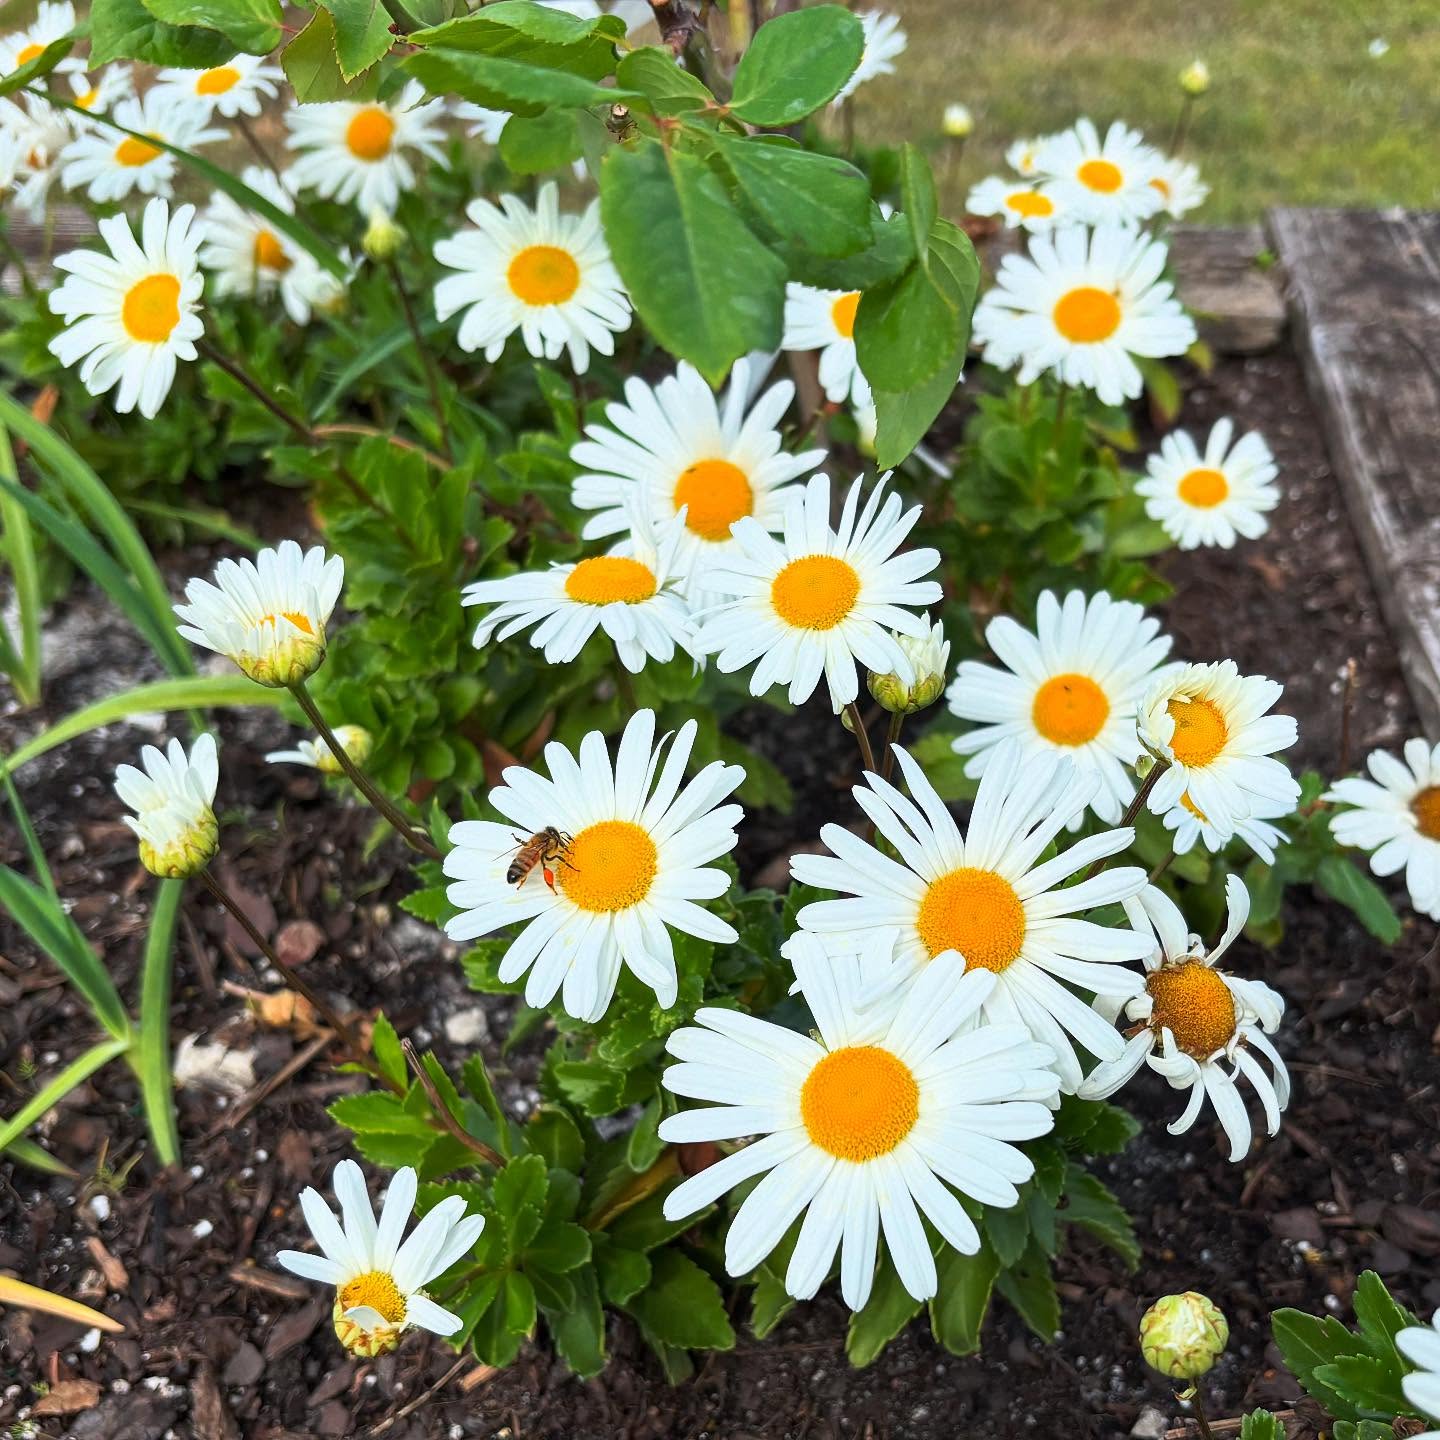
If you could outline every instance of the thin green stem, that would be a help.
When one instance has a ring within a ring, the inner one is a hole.
[[[381,792],[350,757],[329,726],[302,680],[289,687],[300,707],[348,777],[365,798],[413,850],[430,860],[441,861],[441,853],[424,833],[414,826],[399,808]]]
[[[639,707],[632,675],[622,664],[617,663],[616,670],[616,682],[618,695],[627,713],[633,715]]]
[[[851,702],[846,708],[861,754],[864,771],[876,773],[876,762],[870,738],[857,702]]]
[[[1170,762],[1165,760],[1157,760],[1122,816],[1117,828],[1124,828],[1130,825],[1143,807],[1151,792],[1163,773],[1170,768]],[[1095,861],[1085,873],[1082,880],[1088,880],[1101,871],[1106,865],[1106,856]]]
[[[894,749],[899,740],[906,716],[903,712],[891,712],[882,751],[880,775],[883,780],[889,781],[895,764]]]
[[[392,256],[386,264],[402,308],[424,374],[439,432],[442,451],[447,461],[453,462],[453,454],[441,391],[438,371],[427,347],[407,288],[397,261]]]
[[[1173,848],[1156,864],[1147,877],[1147,885],[1153,885],[1167,870],[1175,858],[1175,852]]]
[[[1201,1433],[1202,1440],[1214,1440],[1214,1435],[1209,1423],[1202,1397],[1198,1384],[1192,1384],[1192,1392],[1191,1399],[1194,1407],[1196,1419]]]
[[[1186,140],[1196,98],[1187,92],[1182,100],[1180,111],[1168,145],[1170,155],[1178,157]]]

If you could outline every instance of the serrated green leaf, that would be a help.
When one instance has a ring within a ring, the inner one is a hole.
[[[749,124],[777,128],[793,124],[835,98],[858,66],[864,47],[864,31],[858,19],[840,5],[824,4],[780,15],[760,26],[736,69],[729,109]]]
[[[387,1092],[373,1091],[362,1094],[343,1097],[333,1102],[326,1110],[332,1119],[359,1135],[378,1134],[401,1135],[433,1139],[435,1133],[430,1123],[424,1116],[406,1109],[401,1098]]]
[[[282,37],[280,0],[143,0],[145,7],[156,19],[175,26],[196,26],[219,32],[244,53],[266,56],[279,44]]]
[[[472,14],[463,15],[430,28],[413,31],[405,38],[410,44],[471,52],[574,73],[596,81],[609,73],[614,63],[614,43],[624,37],[624,23],[609,15],[582,19],[564,10],[540,6],[521,0],[497,0]]]
[[[505,1228],[507,1254],[513,1257],[521,1254],[538,1233],[543,1222],[544,1207],[548,1186],[548,1169],[542,1157],[533,1154],[514,1158],[496,1174],[492,1188],[493,1202],[498,1216]]]
[[[402,64],[436,96],[454,95],[489,108],[509,110],[516,114],[535,115],[552,106],[571,108],[606,105],[643,98],[618,88],[603,87],[579,74],[458,49],[434,48],[410,55]]]
[[[652,1277],[645,1289],[631,1299],[626,1308],[644,1328],[666,1344],[683,1349],[733,1349],[736,1339],[720,1290],[713,1279],[693,1261],[673,1247],[666,1247],[651,1254]]]
[[[325,0],[324,8],[330,12],[334,25],[336,58],[342,78],[347,82],[352,81],[379,61],[392,48],[391,17],[381,0]]]
[[[1138,1266],[1141,1250],[1129,1215],[1110,1190],[1094,1176],[1072,1163],[1066,1170],[1064,1195],[1065,1205],[1057,1217],[1063,1222],[1080,1226],[1117,1253],[1130,1271]]]
[[[1022,1204],[1006,1208],[986,1205],[983,1220],[983,1230],[987,1242],[1002,1266],[1014,1265],[1021,1257],[1030,1243],[1031,1228],[1027,1208]]]
[[[511,1363],[523,1342],[534,1330],[537,1310],[535,1292],[528,1277],[518,1272],[510,1271],[504,1274],[494,1299],[477,1323],[471,1340],[477,1355],[484,1363],[500,1368]]]
[[[642,46],[624,55],[615,70],[618,85],[643,95],[656,115],[672,115],[696,112],[716,103],[713,95],[703,82],[681,66],[667,47]]]
[[[1240,1440],[1286,1440],[1286,1433],[1282,1424],[1268,1411],[1262,1409],[1251,1412],[1243,1418],[1240,1434]]]
[[[593,1242],[597,1274],[604,1297],[610,1304],[622,1306],[650,1283],[652,1268],[647,1255],[614,1244],[602,1232]]]
[[[901,210],[909,228],[917,260],[923,265],[927,263],[930,233],[937,217],[938,203],[934,177],[928,160],[914,143],[907,142],[900,150],[900,168]]]
[[[1389,1417],[1406,1412],[1409,1406],[1400,1384],[1400,1368],[1398,1364],[1390,1365],[1370,1355],[1346,1355],[1316,1367],[1311,1378],[1346,1400],[1360,1416],[1368,1415],[1373,1418]]]
[[[587,1267],[570,1276],[574,1292],[572,1303],[562,1312],[545,1311],[545,1318],[557,1351],[574,1373],[584,1380],[600,1373],[606,1362],[605,1337],[605,1320],[594,1270]]]
[[[1395,1337],[1401,1330],[1418,1325],[1417,1318],[1394,1300],[1377,1272],[1366,1270],[1358,1277],[1352,1301],[1362,1338],[1375,1356],[1399,1372],[1408,1368],[1407,1363],[1400,1355],[1395,1344]]]
[[[1049,1259],[1038,1246],[1032,1244],[1018,1264],[999,1271],[995,1281],[996,1287],[1034,1333],[1047,1343],[1053,1340],[1060,1326],[1060,1310]]]
[[[388,1018],[381,1012],[377,1017],[372,1030],[371,1045],[374,1056],[384,1075],[395,1084],[403,1086],[407,1081],[407,1065],[397,1032]]]
[[[549,1168],[578,1171],[584,1163],[585,1150],[583,1138],[575,1122],[568,1112],[557,1106],[542,1106],[525,1126],[523,1132],[527,1148],[543,1157]]]
[[[1345,1357],[1365,1353],[1364,1343],[1332,1316],[1313,1316],[1289,1307],[1274,1312],[1271,1318],[1273,1336],[1286,1364],[1309,1394],[1339,1419],[1358,1419],[1354,1406],[1316,1377],[1316,1370]]]
[[[378,70],[360,74],[349,80],[342,74],[336,52],[337,38],[334,19],[328,10],[319,7],[302,29],[281,52],[281,65],[300,104],[325,103],[343,100],[351,101],[373,98],[378,91],[380,77]]]
[[[582,1226],[566,1221],[547,1223],[525,1248],[523,1257],[526,1267],[536,1267],[555,1274],[566,1274],[585,1264],[591,1257],[591,1242],[589,1233]]]
[[[15,92],[50,73],[71,52],[76,40],[69,36],[50,42],[39,55],[0,78],[0,98]]]
[[[555,108],[536,116],[512,115],[502,131],[498,148],[502,159],[513,173],[523,175],[536,174],[564,167],[580,156],[581,148],[576,113]]]

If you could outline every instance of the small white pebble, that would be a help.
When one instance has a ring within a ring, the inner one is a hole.
[[[60,1057],[58,1051],[47,1051],[42,1053],[41,1058],[42,1065],[49,1066],[53,1065],[58,1062]]]
[[[109,1219],[111,1214],[111,1203],[109,1197],[103,1194],[97,1194],[89,1201],[90,1209],[97,1219],[103,1222]]]
[[[199,1180],[205,1173],[203,1165],[195,1164],[189,1167],[189,1173],[192,1179]]]
[[[257,1149],[254,1153],[254,1157],[257,1162],[263,1162],[269,1159],[269,1151],[263,1149]]]
[[[193,1235],[198,1239],[203,1239],[208,1237],[213,1233],[214,1229],[213,1223],[208,1219],[203,1219],[195,1224],[192,1230]]]
[[[1338,1313],[1342,1311],[1343,1307],[1338,1297],[1332,1294],[1327,1294],[1324,1298],[1324,1302],[1325,1308],[1333,1313]]]
[[[80,1350],[86,1353],[92,1353],[98,1349],[101,1341],[101,1330],[97,1327],[92,1327],[80,1338],[79,1345]]]
[[[129,1393],[131,1387],[129,1381],[121,1376],[112,1382],[111,1389],[113,1393],[122,1395]]]

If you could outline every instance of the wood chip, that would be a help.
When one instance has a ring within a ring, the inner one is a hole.
[[[90,1236],[86,1242],[88,1251],[99,1267],[109,1290],[113,1292],[123,1292],[129,1289],[129,1275],[124,1265],[108,1250],[98,1236]]]
[[[83,1379],[64,1380],[55,1385],[33,1405],[32,1414],[39,1416],[55,1416],[72,1414],[91,1409],[98,1403],[100,1396],[100,1385],[94,1381]]]
[[[228,1279],[233,1283],[244,1288],[255,1290],[289,1300],[302,1300],[313,1294],[313,1289],[301,1279],[279,1272],[262,1269],[250,1261],[232,1267],[228,1272]]]

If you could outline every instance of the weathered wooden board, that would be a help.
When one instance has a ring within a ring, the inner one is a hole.
[[[1275,209],[1267,219],[1284,273],[1293,333],[1326,434],[1328,447],[1428,737],[1440,741],[1440,215],[1403,212]]]

